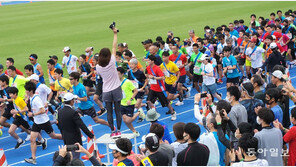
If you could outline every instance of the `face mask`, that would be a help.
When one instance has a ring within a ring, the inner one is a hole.
[[[227,95],[225,100],[230,103],[232,102],[232,99],[231,101]]]
[[[265,102],[268,106],[269,105],[272,103],[271,100],[266,100],[265,98]]]
[[[256,117],[256,121],[260,126],[261,124],[261,122],[259,116]]]
[[[168,34],[168,38],[171,38],[173,36],[169,35]]]

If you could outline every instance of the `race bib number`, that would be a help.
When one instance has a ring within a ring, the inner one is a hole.
[[[194,73],[199,73],[200,71],[200,67],[195,66],[194,69]]]
[[[157,84],[157,83],[156,79],[150,79],[149,82],[149,84]]]
[[[17,89],[17,84],[16,83],[12,83],[12,87],[16,87]]]
[[[164,70],[165,77],[170,77],[170,75],[168,71],[166,70]]]
[[[227,70],[228,73],[233,73],[233,70]]]
[[[85,79],[84,77],[88,75],[87,74],[86,72],[83,72],[81,75],[82,78]]]
[[[137,88],[139,87],[139,85],[137,81],[133,80],[132,81],[133,85]]]
[[[178,68],[179,67],[182,65],[182,61],[180,60],[178,60],[176,64]]]
[[[292,39],[292,34],[290,33],[285,34],[287,35],[289,39]]]
[[[71,66],[71,71],[74,71],[75,69],[74,65],[72,68]]]

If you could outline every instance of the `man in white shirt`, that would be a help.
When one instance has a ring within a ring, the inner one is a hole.
[[[256,74],[256,73],[261,66],[262,68],[263,62],[262,57],[262,53],[265,53],[266,55],[266,51],[262,48],[256,46],[256,44],[257,40],[254,38],[253,37],[250,41],[249,47],[246,50],[246,56],[247,54],[246,59],[249,59],[247,60],[251,61],[252,73],[255,74]]]
[[[42,144],[44,150],[47,146],[47,140],[43,138],[40,138],[40,133],[42,129],[43,130],[53,139],[58,139],[62,140],[62,136],[63,135],[54,133],[53,129],[50,123],[48,115],[46,114],[45,107],[39,95],[35,93],[36,91],[36,84],[30,81],[25,83],[25,87],[27,96],[30,98],[31,113],[30,111],[27,116],[35,118],[34,119],[34,123],[32,127],[31,134],[31,140],[30,138],[31,143],[31,147],[32,157],[28,158],[25,159],[26,162],[37,165],[36,164],[36,149],[37,147],[36,142],[36,138],[39,137]]]
[[[64,55],[62,62],[62,67],[64,68],[66,66],[68,73],[69,74],[73,73],[71,72],[75,72],[77,71],[76,64],[76,63],[78,59],[76,56],[70,54],[71,50],[70,47],[66,46],[68,47],[64,47],[63,52],[65,53],[65,57]]]

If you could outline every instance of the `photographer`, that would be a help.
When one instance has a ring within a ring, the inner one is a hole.
[[[105,166],[105,164],[102,164],[100,158],[97,157],[97,158],[89,153],[85,148],[78,143],[74,144],[76,145],[69,145],[59,146],[59,151],[56,151],[53,157],[54,164],[52,165],[55,166],[84,166],[84,163],[79,159],[74,159],[72,153],[71,155],[70,151],[74,152],[73,151],[81,153],[85,153],[91,162],[93,166]]]

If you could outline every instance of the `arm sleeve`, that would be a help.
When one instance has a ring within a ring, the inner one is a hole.
[[[292,140],[295,139],[295,136],[293,131],[295,130],[293,128],[290,130],[284,135],[283,140],[287,143],[288,143]]]
[[[182,159],[183,161],[182,155],[179,153],[177,157],[177,166],[183,166]]]
[[[55,160],[53,166],[61,166],[62,160],[63,162],[63,157],[59,155],[58,156]]]
[[[230,119],[235,126],[237,126],[237,121],[236,116],[234,111],[230,111],[232,112],[228,112],[230,113],[228,114]]]
[[[94,136],[89,130],[81,119],[78,114],[78,112],[74,111],[74,114],[73,119],[76,125],[78,125],[79,128],[80,126],[80,128],[88,137],[92,139]]]
[[[90,160],[93,166],[106,166],[104,164],[100,164],[98,160],[93,156],[88,160]]]
[[[202,114],[200,112],[199,105],[194,105],[194,115],[196,119],[200,122],[202,122],[202,118],[203,118]]]
[[[226,147],[229,149],[230,149],[230,140],[229,140],[226,138],[221,126],[219,125],[218,124],[217,133],[218,137],[220,142]]]
[[[227,123],[228,123],[229,129],[230,127],[231,132],[235,133],[237,128],[237,126],[233,123],[231,119],[229,119]]]

